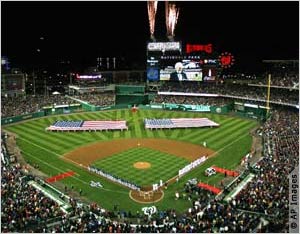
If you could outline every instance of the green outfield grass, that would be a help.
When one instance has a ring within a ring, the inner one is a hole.
[[[195,177],[204,182],[214,185],[218,185],[218,183],[224,176],[219,174],[208,178],[204,176],[204,170],[209,166],[214,165],[230,169],[234,169],[240,162],[240,159],[250,151],[252,140],[248,132],[259,124],[255,121],[230,116],[207,113],[178,112],[172,111],[150,110],[140,110],[136,113],[132,113],[129,109],[121,109],[119,110],[83,113],[48,117],[24,122],[19,124],[8,126],[4,126],[4,128],[18,135],[17,142],[27,162],[39,165],[41,171],[47,174],[49,177],[69,170],[76,172],[76,176],[67,178],[59,182],[71,187],[73,185],[75,191],[83,190],[83,195],[91,201],[99,203],[103,207],[111,210],[116,203],[120,209],[136,212],[146,205],[136,203],[129,198],[128,193],[128,189],[98,176],[83,169],[79,166],[66,162],[61,159],[62,155],[80,146],[100,141],[108,141],[112,139],[137,138],[164,138],[188,142],[196,144],[202,144],[205,140],[207,143],[207,147],[217,152],[216,156],[209,159],[203,164],[183,177],[179,182],[171,185],[165,191],[164,199],[154,205],[159,209],[163,209],[174,208],[179,211],[183,211],[191,205],[189,201],[180,199],[175,202],[174,197],[175,191],[181,191],[187,180]],[[46,132],[44,129],[57,120],[107,120],[110,119],[123,119],[128,121],[129,131],[123,131],[60,133],[54,132]],[[184,117],[190,118],[197,117],[206,117],[220,124],[220,127],[216,128],[182,129],[164,130],[145,130],[143,122],[144,118],[179,118]],[[102,189],[89,187],[90,180],[99,181],[104,185]],[[123,173],[132,173],[133,168],[124,167]],[[178,164],[171,173],[175,173],[184,164]],[[115,156],[108,158],[105,160],[113,160]],[[183,163],[179,157],[176,162]],[[147,152],[152,155],[153,150]],[[169,160],[173,156],[167,156]],[[123,167],[118,167],[119,171]]]
[[[98,160],[92,165],[111,174],[136,184],[140,186],[151,185],[155,183],[159,183],[159,180],[166,181],[178,174],[178,170],[189,164],[188,160],[169,154],[163,153],[159,151],[147,148],[139,147],[125,151],[121,153],[112,155],[111,157],[107,157],[103,159]],[[147,162],[151,164],[151,167],[146,169],[138,169],[134,167],[134,163],[138,162]]]

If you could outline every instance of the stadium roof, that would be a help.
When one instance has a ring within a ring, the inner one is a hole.
[[[261,62],[266,63],[299,63],[299,60],[264,60]]]

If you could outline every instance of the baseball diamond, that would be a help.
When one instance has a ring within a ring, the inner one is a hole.
[[[299,233],[297,196],[299,171],[299,57],[298,32],[299,2],[259,3],[208,3],[204,1],[144,1],[111,3],[107,1],[70,3],[25,3],[4,1],[1,12],[4,32],[1,64],[1,233],[256,233]]]
[[[62,173],[68,170],[74,171],[75,175],[53,183],[55,184],[63,184],[68,187],[72,187],[76,190],[84,191],[83,196],[90,201],[99,202],[105,209],[113,209],[114,204],[133,212],[140,209],[144,202],[149,202],[149,195],[159,209],[165,209],[173,206],[175,191],[189,179],[195,178],[213,185],[218,183],[223,177],[219,175],[209,178],[204,175],[205,169],[212,165],[233,169],[240,164],[240,159],[250,151],[252,139],[249,134],[250,130],[257,126],[257,121],[218,114],[157,110],[140,110],[134,113],[128,108],[108,111],[81,113],[59,116],[52,116],[23,122],[19,124],[4,127],[8,130],[17,134],[17,142],[26,160],[31,164],[37,164],[41,170],[49,177]],[[48,132],[44,129],[59,120],[127,120],[128,130],[123,131],[81,132]],[[144,122],[146,118],[150,119],[169,118],[208,118],[221,126],[215,128],[190,128],[157,130],[153,131],[145,129]],[[154,183],[169,181],[167,189],[163,186],[159,188],[157,194],[143,195],[144,199],[140,199],[140,194],[134,194],[130,189],[87,170],[89,165],[94,166],[118,177],[141,185],[143,191]],[[178,171],[194,160],[204,155],[209,157],[203,164],[187,173],[176,184],[176,178]],[[152,166],[142,170],[134,167],[136,162],[147,162]],[[187,201],[178,200],[176,206],[179,211],[185,209],[188,205]],[[89,186],[90,181],[99,182],[104,187],[98,188]]]

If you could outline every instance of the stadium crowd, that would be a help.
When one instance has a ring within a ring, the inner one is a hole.
[[[98,94],[90,93],[84,93],[86,94],[75,95],[71,97],[73,97],[89,103],[90,104],[98,106],[111,106],[115,104],[115,95],[112,93],[96,93]]]
[[[274,109],[272,115],[261,128],[264,145],[264,151],[262,159],[252,166],[255,172],[255,177],[228,204],[210,192],[204,190],[191,183],[186,183],[180,194],[180,199],[188,199],[191,203],[191,207],[183,214],[178,214],[172,209],[158,212],[150,216],[138,213],[134,214],[124,211],[117,210],[113,211],[107,211],[96,204],[84,204],[75,199],[71,198],[72,211],[68,214],[61,211],[58,204],[38,191],[23,179],[27,175],[19,163],[13,164],[1,163],[2,178],[1,203],[2,210],[1,225],[1,232],[16,232],[20,231],[37,232],[120,232],[168,232],[172,233],[179,232],[189,233],[208,232],[284,232],[288,230],[287,220],[288,216],[288,180],[287,176],[299,163],[298,155],[299,151],[299,141],[298,112],[288,110]],[[2,150],[4,159],[8,150]],[[2,139],[2,148],[5,149],[4,139]]]
[[[77,102],[64,96],[59,95],[43,96],[37,95],[39,96],[30,96],[8,97],[2,97],[1,100],[1,118],[11,117],[14,116],[32,113],[42,110],[42,108],[46,106],[61,105],[67,105],[72,104]]]
[[[38,95],[36,96],[31,96],[7,97],[2,97],[1,102],[1,118],[11,117],[14,116],[27,114],[37,112],[44,109],[42,107],[51,107],[54,105],[68,105],[77,103],[79,102],[72,99],[62,95],[56,95],[46,96]],[[104,93],[102,94],[84,94],[73,97],[97,106],[109,106],[115,104],[115,98],[114,94],[110,93]]]
[[[289,181],[287,176],[299,163],[299,117],[298,112],[278,110],[273,113],[270,119],[267,120],[262,129],[263,133],[264,147],[264,151],[263,158],[255,166],[257,173],[255,179],[244,188],[232,202],[237,208],[257,212],[267,216],[274,217],[269,221],[271,222],[270,227],[272,232],[286,228],[289,208]]]
[[[289,188],[289,183],[287,175],[299,164],[299,112],[285,109],[273,109],[271,116],[261,127],[263,143],[263,154],[261,160],[251,166],[255,176],[228,204],[213,194],[198,187],[194,184],[186,183],[180,192],[179,199],[186,199],[190,201],[191,206],[184,214],[178,214],[174,209],[162,210],[150,216],[139,213],[134,214],[120,210],[108,211],[96,204],[85,204],[76,198],[70,198],[69,202],[72,207],[70,213],[63,212],[58,204],[28,183],[28,178],[35,180],[35,176],[31,175],[19,162],[9,162],[9,154],[6,146],[5,137],[1,136],[1,232],[90,232],[112,233],[116,232],[133,233],[141,232],[145,233],[156,232],[174,233],[179,232],[189,233],[210,232],[288,232]],[[250,99],[266,99],[266,88],[262,88],[239,84],[227,83],[225,78],[225,83],[213,84],[197,83],[191,82],[181,83],[165,82],[159,91],[194,93],[218,94],[222,97],[199,97],[164,95],[157,95],[152,102],[157,103],[167,103],[205,105],[226,105],[233,100],[225,96],[243,97]],[[1,118],[37,112],[46,106],[61,105],[67,105],[78,102],[67,97],[59,95],[46,96],[3,97],[1,104]],[[101,94],[81,94],[73,97],[97,106],[109,106],[115,104],[115,96],[112,92]],[[272,86],[294,87],[299,85],[298,73],[292,71],[276,72],[272,77]],[[282,103],[299,104],[298,90],[271,88],[271,100]],[[252,76],[249,83],[265,84],[265,80]]]
[[[230,81],[229,80],[237,82],[244,83],[263,85],[267,85],[267,79],[269,74],[271,74],[271,86],[285,87],[289,88],[296,87],[299,89],[299,65],[283,64],[276,64],[278,65],[272,67],[270,71],[271,72],[266,72],[261,75],[247,74],[240,73],[228,74],[224,74],[222,78],[226,81]]]
[[[251,99],[255,100],[260,99],[264,101],[267,97],[267,93],[265,88],[260,88],[251,86],[235,84],[202,84],[196,83],[196,84],[188,82],[180,84],[182,83],[167,82],[162,85],[160,91],[192,93],[218,94],[222,97],[217,98],[197,97],[165,95],[157,95],[152,102],[161,103],[193,104],[196,105],[224,105],[230,102],[229,96],[236,99],[243,98]],[[3,118],[32,113],[41,110],[44,106],[63,105],[69,105],[78,102],[65,96],[59,95],[53,95],[49,96],[27,96],[11,98],[12,97],[2,97],[1,108],[1,117]],[[100,94],[87,94],[75,95],[73,97],[97,106],[110,106],[115,104],[115,95],[112,93],[102,93]],[[299,104],[298,90],[278,89],[271,89],[270,100],[276,102],[297,105]]]
[[[280,75],[281,74],[275,74],[275,76],[272,76],[271,82],[271,86],[275,86],[292,88],[295,87],[299,88],[299,78],[298,73],[294,72],[292,73]],[[267,80],[265,79],[255,79],[248,83],[253,83],[263,85],[267,85]],[[264,76],[267,77],[267,74]]]
[[[196,83],[196,84],[188,82],[184,83],[173,82],[164,83],[160,90],[162,92],[175,92],[194,93],[217,94],[223,97],[230,96],[237,97],[235,98],[241,97],[249,99],[255,99],[255,100],[259,99],[266,100],[267,96],[267,92],[266,88],[262,87],[258,87],[239,84],[229,84],[225,83],[221,84],[208,84]],[[270,100],[281,103],[298,104],[299,100],[298,93],[300,92],[297,90],[281,89],[277,89],[272,88],[271,91]]]
[[[44,221],[56,217],[60,217],[62,213],[57,203],[46,196],[27,183],[26,177],[26,173],[24,173],[24,168],[18,162],[14,164],[9,164],[8,153],[5,143],[5,138],[1,137],[1,144],[2,150],[1,175],[1,232],[15,232],[26,231],[30,232],[41,231],[45,228]]]
[[[217,106],[222,106],[231,103],[231,100],[228,98],[216,98],[212,97],[208,98],[204,97],[186,96],[163,95],[162,95],[156,95],[154,99],[153,98],[152,103],[164,103],[181,104],[200,105],[207,105],[212,106],[216,105]]]

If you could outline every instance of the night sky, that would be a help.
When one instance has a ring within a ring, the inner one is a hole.
[[[66,59],[79,66],[95,65],[97,57],[125,57],[129,61],[140,64],[145,64],[146,46],[150,36],[146,1],[96,1],[86,2],[70,1],[62,2],[58,1],[48,2],[2,2],[1,7],[2,55],[7,55],[12,65],[21,67],[34,65],[41,62],[46,63],[51,63],[62,59]],[[263,59],[299,59],[299,1],[288,1],[268,1],[264,2],[256,1],[245,2],[189,1],[181,2],[176,3],[181,8],[174,38],[185,43],[213,44],[213,48],[221,52],[229,51],[236,57],[236,66],[248,69],[252,68]],[[164,7],[164,2],[159,2],[156,17],[155,37],[159,40],[166,40],[166,33]]]

